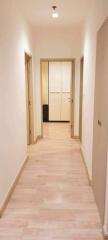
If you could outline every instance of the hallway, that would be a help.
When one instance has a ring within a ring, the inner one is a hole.
[[[103,240],[103,237],[108,238],[108,112],[108,10],[108,0],[35,0],[0,0],[0,77],[1,81],[0,90],[0,205],[0,240]]]
[[[84,165],[81,156],[79,143],[77,141],[69,139],[59,139],[45,138],[37,142],[37,145],[31,146],[29,152],[29,160],[18,183],[5,212],[0,222],[0,240],[102,240],[101,226],[97,209],[91,187],[89,185]]]

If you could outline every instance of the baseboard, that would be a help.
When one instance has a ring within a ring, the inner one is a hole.
[[[70,123],[70,121],[52,121],[50,120],[46,123]]]
[[[90,178],[88,170],[84,156],[83,151],[80,147],[81,154],[84,164],[86,171],[89,182],[89,185],[92,186],[92,182]]]
[[[0,218],[1,218],[5,210],[10,199],[13,192],[20,177],[24,169],[26,164],[29,159],[29,157],[27,157],[21,166],[20,170],[18,172],[13,182],[13,183],[10,188],[7,194],[6,195],[6,196],[3,202],[1,207],[0,208]]]
[[[73,136],[73,139],[80,140],[79,137],[80,136]]]
[[[106,226],[104,224],[103,229],[103,233],[104,239],[108,239],[108,232]]]

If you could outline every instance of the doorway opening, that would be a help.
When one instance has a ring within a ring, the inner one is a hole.
[[[80,98],[79,113],[79,138],[82,143],[82,117],[83,103],[83,78],[84,64],[84,58],[82,57],[80,61]]]
[[[30,145],[34,143],[34,126],[33,109],[33,92],[32,75],[32,56],[31,56],[26,53],[25,54],[25,77],[26,93],[26,111],[27,127],[27,145]]]
[[[45,59],[41,60],[41,78],[42,100],[42,136],[48,136],[51,134],[59,137],[61,134],[61,138],[66,136],[70,137],[74,137],[74,97],[75,75],[75,60],[73,59]]]

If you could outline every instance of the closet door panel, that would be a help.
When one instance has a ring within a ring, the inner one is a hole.
[[[61,70],[62,74],[62,92],[70,92],[71,85],[72,73],[72,63],[70,62],[65,62],[61,63],[62,65],[62,72]]]
[[[49,93],[49,121],[60,121],[61,104],[61,93]]]
[[[71,94],[70,93],[71,89],[72,71],[72,64],[71,60],[70,62],[63,61],[65,62],[53,62],[53,61],[49,63],[49,120],[52,121],[70,121],[70,103],[69,99]]]
[[[62,93],[61,96],[61,121],[70,121],[70,93]]]
[[[49,65],[49,92],[61,92],[61,80],[62,76],[61,67],[61,63],[59,62],[50,62]]]

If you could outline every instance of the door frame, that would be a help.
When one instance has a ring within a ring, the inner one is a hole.
[[[107,239],[108,237],[108,145],[107,148],[107,163],[106,178],[106,184],[105,199],[105,207],[104,220],[104,224],[103,229],[104,235]]]
[[[42,62],[48,62],[48,82],[49,80],[49,62],[71,62],[72,64],[72,70],[71,77],[72,75],[71,86],[71,112],[70,111],[71,115],[71,129],[70,134],[72,139],[73,138],[75,137],[74,132],[74,111],[75,95],[75,58],[69,59],[71,58],[41,58],[40,61],[40,76],[41,82],[40,80],[41,86],[41,137],[43,137],[43,105],[42,90]]]
[[[27,62],[27,78],[25,73],[25,82],[26,96],[26,117],[27,133],[27,145],[35,144],[34,143],[34,116],[33,99],[33,85],[32,68],[32,55],[31,55],[26,52],[24,53],[25,61],[25,71],[26,73],[26,60]],[[28,120],[29,122],[29,128],[28,125]],[[29,120],[27,119],[29,116]]]
[[[83,56],[80,60],[80,94],[79,109],[79,138],[82,143],[82,117],[83,103],[83,86],[84,72],[84,58]]]

